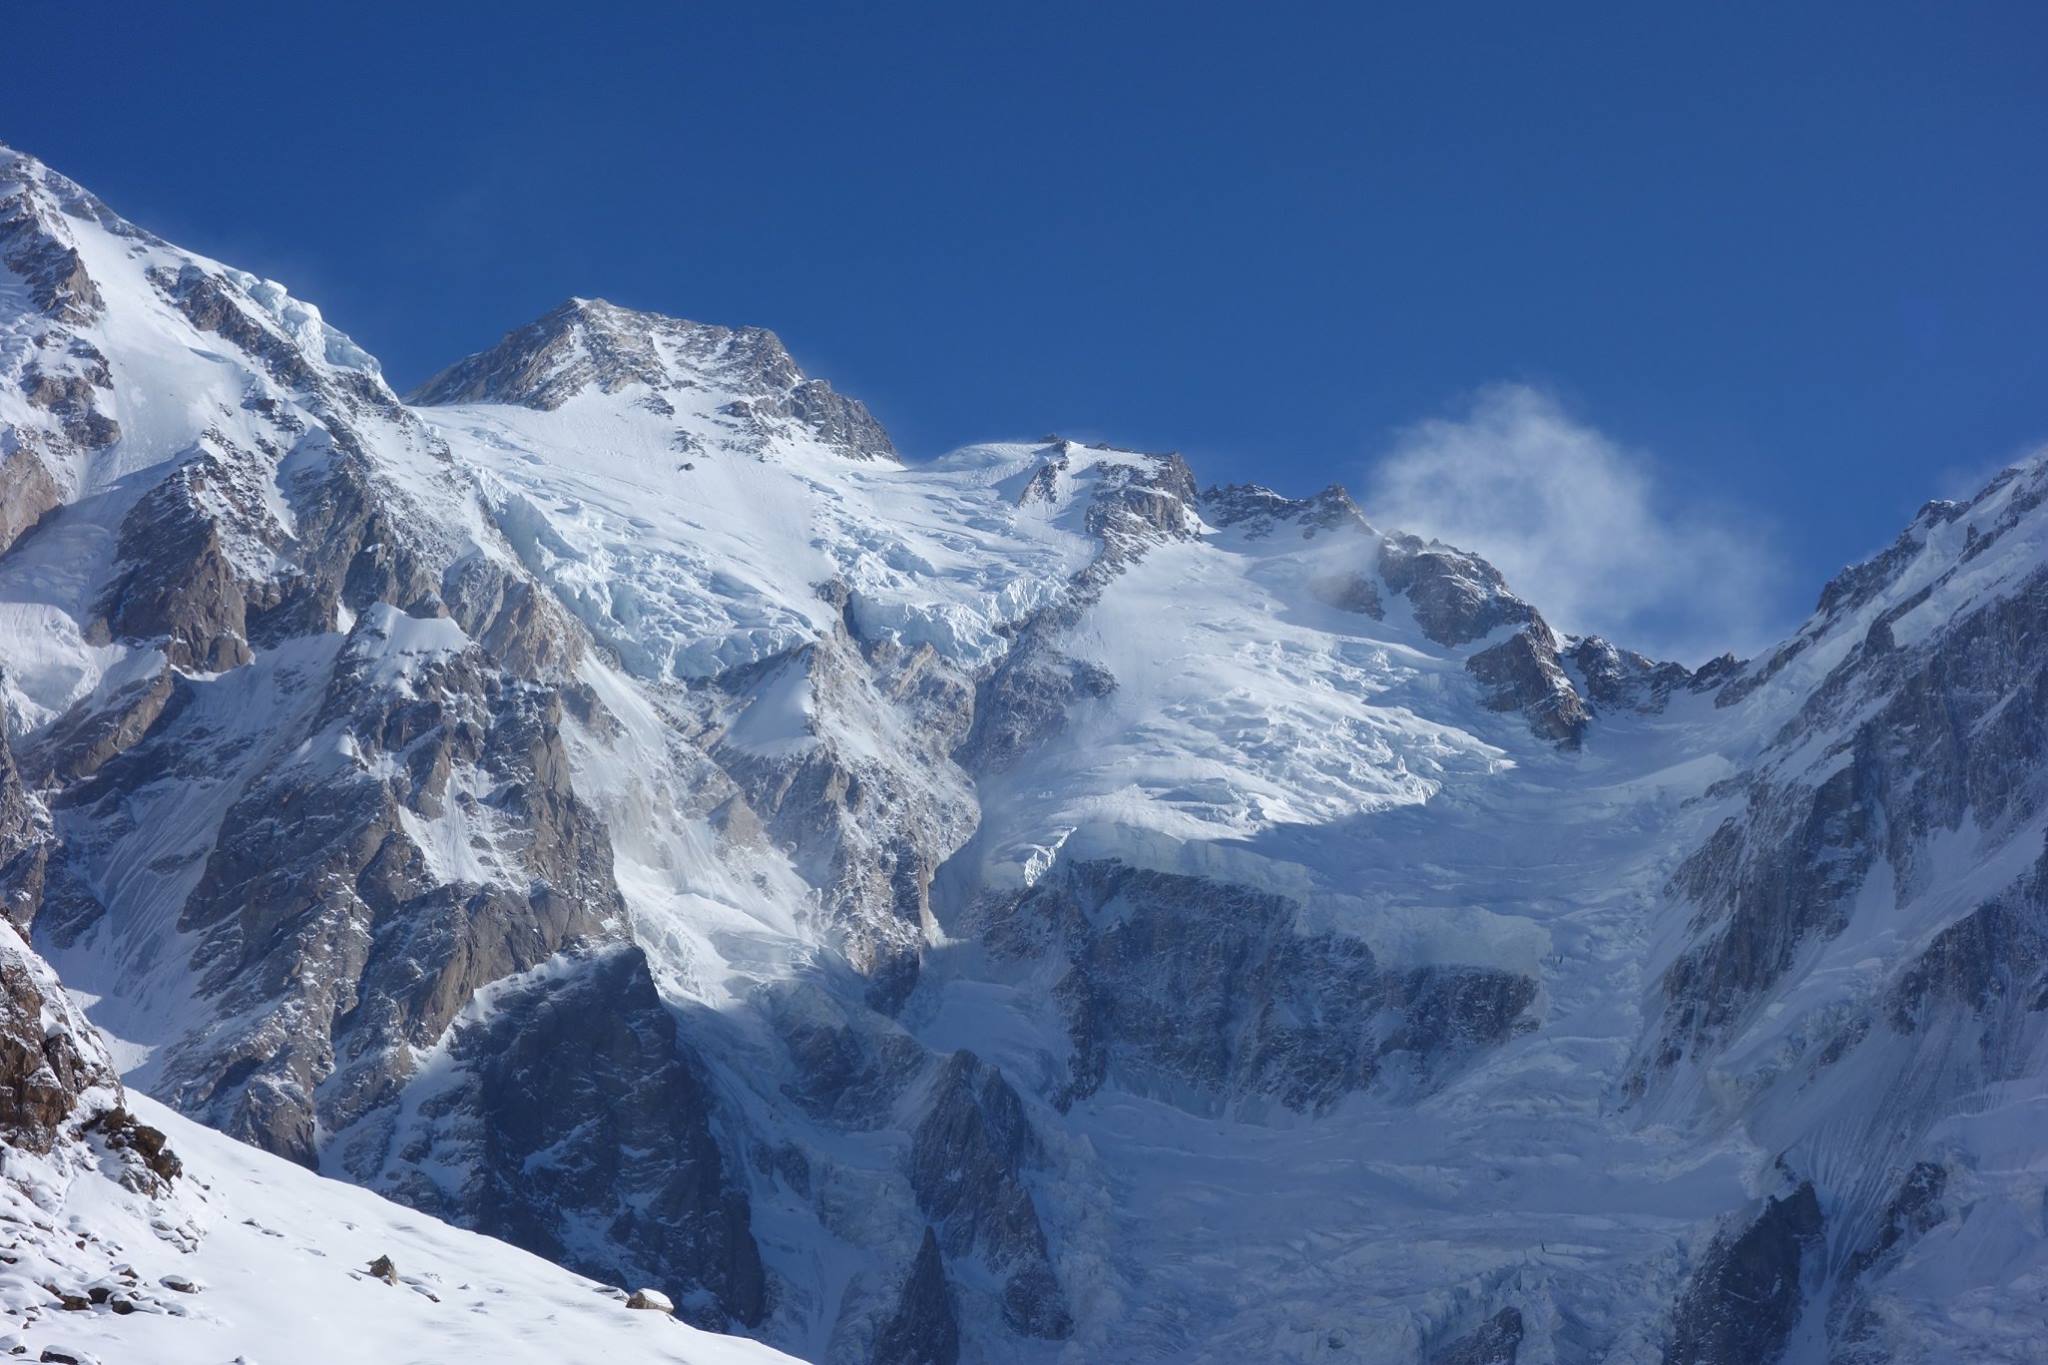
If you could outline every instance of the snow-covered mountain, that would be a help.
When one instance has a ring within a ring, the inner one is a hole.
[[[369,356],[278,286],[163,243],[29,157],[0,151],[0,898],[104,1032],[127,1085],[235,1138],[610,1284],[664,1289],[688,1319],[818,1361],[2037,1361],[2048,1324],[2048,1145],[2037,1136],[2048,991],[2047,463],[2010,470],[1970,504],[1931,504],[1890,551],[1836,579],[1797,636],[1758,659],[1691,670],[1555,631],[1476,555],[1375,526],[1339,487],[1299,500],[1253,486],[1205,488],[1182,459],[1044,438],[906,464],[863,405],[802,374],[778,339],[574,299],[399,399]],[[488,1244],[296,1174],[287,1240],[342,1243],[326,1221],[411,1231],[451,1262]],[[232,1203],[269,1167],[136,1100],[151,1123],[208,1160]],[[418,1359],[465,1353],[450,1313],[405,1320]],[[263,1354],[275,1317],[250,1309],[243,1343]],[[643,1329],[597,1297],[599,1334]],[[600,1340],[560,1315],[566,1353]]]
[[[697,1331],[660,1312],[628,1311],[626,1292],[582,1278],[500,1241],[461,1231],[225,1138],[121,1087],[106,1048],[10,923],[0,926],[0,1138],[0,1216],[6,1247],[0,1254],[0,1353],[64,1365],[143,1361],[179,1365],[262,1358],[304,1362],[493,1360],[542,1362],[663,1361],[686,1365],[765,1365],[790,1358],[752,1342]]]

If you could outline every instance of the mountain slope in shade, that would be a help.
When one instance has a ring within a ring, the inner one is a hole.
[[[235,1142],[122,1087],[105,1045],[11,923],[0,924],[0,1244],[0,1350],[32,1360],[98,1363],[287,1359],[300,1361],[609,1360],[626,1358],[723,1365],[788,1359],[757,1344],[695,1331],[664,1313],[629,1310],[626,1291],[577,1277],[495,1239],[469,1234]],[[388,1258],[388,1275],[371,1269]]]
[[[1555,630],[1478,556],[1378,526],[1346,494],[1203,486],[1183,459],[1047,437],[903,464],[864,407],[803,374],[776,338],[574,299],[398,400],[365,354],[279,287],[162,243],[28,157],[0,164],[0,698],[0,894],[111,1036],[129,1083],[236,1137],[374,1191],[427,1215],[498,1236],[602,1281],[663,1288],[687,1317],[827,1362],[1127,1360],[1824,1362],[2036,1358],[2045,1249],[2037,1126],[2048,971],[2042,883],[2048,467],[2030,461],[1967,503],[1931,504],[1888,552],[1836,579],[1795,637],[1756,660],[1689,670]]]

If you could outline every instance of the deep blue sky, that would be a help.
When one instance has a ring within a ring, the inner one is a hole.
[[[780,331],[806,367],[867,400],[914,458],[972,440],[1060,431],[1188,452],[1205,479],[1257,479],[1302,492],[1335,478],[1356,483],[1405,424],[1461,410],[1482,384],[1531,382],[1651,465],[1666,515],[1684,519],[1696,498],[1767,517],[1790,571],[1763,610],[1799,612],[1835,567],[1884,543],[1917,505],[2048,436],[2048,6],[1207,6],[105,5],[73,1],[19,6],[10,18],[0,137],[41,156],[173,240],[280,279],[381,357],[401,388],[572,294]]]

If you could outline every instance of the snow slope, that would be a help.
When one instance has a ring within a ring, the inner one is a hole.
[[[53,1348],[82,1361],[192,1365],[349,1362],[431,1365],[467,1360],[593,1365],[637,1359],[689,1365],[761,1365],[790,1358],[753,1342],[701,1332],[661,1313],[627,1310],[623,1291],[582,1278],[505,1243],[461,1230],[225,1138],[144,1097],[131,1099],[137,1116],[164,1131],[186,1168],[168,1199],[153,1199],[126,1189],[95,1166],[39,1170],[24,1184],[18,1160],[0,1186],[0,1221],[10,1225],[12,1262],[0,1276],[0,1295],[10,1302],[46,1299],[37,1278],[139,1285],[137,1310],[121,1315],[105,1304],[79,1312],[48,1311],[0,1345],[25,1344],[31,1361]],[[399,1275],[396,1286],[366,1273],[372,1260],[389,1256]]]
[[[1701,1221],[1746,1200],[1763,1155],[1744,1144],[1615,1129],[1610,1105],[1639,1033],[1648,922],[1677,855],[1668,841],[1683,801],[1733,769],[1730,758],[1696,752],[1714,708],[1689,696],[1658,717],[1617,712],[1595,753],[1569,760],[1476,696],[1464,660],[1506,633],[1446,648],[1391,589],[1380,619],[1330,603],[1327,583],[1376,578],[1382,537],[1360,524],[1210,524],[1191,506],[1184,529],[1123,562],[1101,592],[1075,594],[1073,581],[1101,551],[1090,517],[1098,483],[1155,458],[1058,442],[970,448],[923,467],[859,464],[803,443],[721,454],[707,432],[685,461],[638,388],[573,396],[555,410],[473,403],[424,410],[519,541],[527,567],[551,582],[632,679],[666,682],[724,674],[833,631],[843,613],[815,585],[846,584],[845,625],[862,644],[930,649],[963,672],[986,670],[1033,615],[1074,603],[1055,633],[1060,650],[1115,681],[1007,768],[973,773],[979,824],[947,863],[923,976],[902,1017],[919,1043],[939,1056],[966,1047],[1045,1094],[1070,1051],[1056,998],[1062,960],[991,961],[973,903],[1033,883],[1053,866],[1104,858],[1280,893],[1300,903],[1300,928],[1358,938],[1392,962],[1490,967],[1542,980],[1534,1027],[1453,1088],[1421,1105],[1351,1098],[1311,1126],[1256,1091],[1217,1104],[1213,1076],[1136,1076],[1061,1115],[1037,1098],[1029,1105],[1054,1152],[1033,1195],[1077,1291],[1071,1352],[1148,1359],[1294,1358],[1336,1338],[1356,1360],[1412,1360],[1510,1282],[1588,1326],[1527,1349],[1525,1360],[1564,1359],[1670,1289]],[[808,953],[760,959],[756,936],[707,935],[704,899],[665,891],[669,874],[640,858],[624,889],[642,940],[680,992],[734,1013],[777,1008]],[[828,744],[886,762],[906,746],[875,739],[891,713],[849,712],[788,670],[747,698],[721,742],[780,760]],[[827,1204],[890,1176],[890,1155],[803,1123],[800,1141],[828,1165]],[[730,1086],[767,1092],[805,1084],[770,1041],[731,1058]],[[834,1230],[871,1245],[915,1235],[879,1208]],[[822,1290],[845,1311],[869,1271],[829,1271]],[[593,789],[615,785],[630,757],[587,755]],[[1423,1220],[1435,1229],[1438,1254],[1420,1260],[1404,1232]],[[1303,1232],[1331,1246],[1305,1279]],[[844,1338],[810,1327],[809,1350],[845,1351]],[[1528,1250],[1550,1238],[1568,1246],[1555,1260]],[[1559,844],[1560,827],[1601,832]]]

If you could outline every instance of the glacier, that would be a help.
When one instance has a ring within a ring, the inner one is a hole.
[[[1346,492],[1204,486],[1183,458],[1049,436],[906,461],[864,405],[803,374],[777,337],[573,299],[400,397],[370,356],[278,285],[166,244],[26,154],[0,151],[0,900],[98,1028],[135,1109],[245,1207],[288,1187],[297,1247],[414,1240],[582,1310],[552,1322],[492,1307],[478,1331],[554,1333],[591,1357],[647,1348],[593,1286],[661,1288],[691,1325],[768,1344],[677,1336],[677,1358],[835,1361],[1828,1362],[2043,1359],[2048,1151],[2038,1139],[2048,995],[2047,458],[2021,462],[1967,502],[1930,503],[1887,551],[1837,577],[1793,636],[1755,658],[1688,668],[1557,631],[1478,554],[1376,525]],[[254,1289],[205,1331],[151,1312],[79,1319],[100,1354],[296,1349]],[[436,1359],[475,1349],[445,1285],[388,1327]],[[79,1210],[139,1243],[151,1193],[85,1184]],[[248,1259],[250,1238],[218,1218],[189,1256]],[[292,1258],[287,1295],[329,1284]]]

